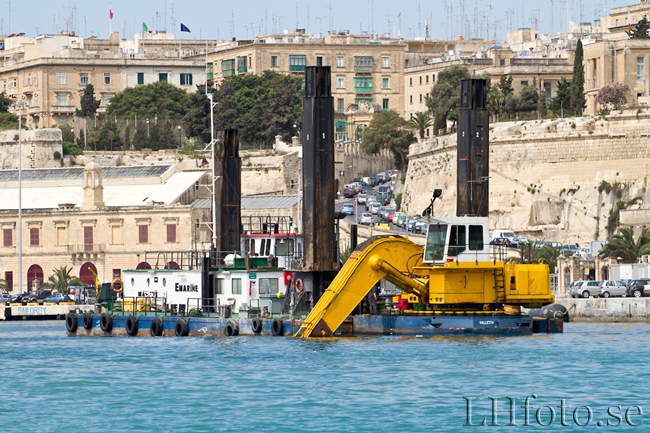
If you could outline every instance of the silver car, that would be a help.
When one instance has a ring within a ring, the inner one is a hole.
[[[574,292],[569,294],[573,297],[577,297],[588,298],[591,296],[595,297],[599,296],[600,292],[601,281],[581,281],[580,284],[573,287]]]
[[[600,297],[607,298],[611,296],[627,296],[627,286],[624,282],[615,280],[604,280],[600,286]]]
[[[373,223],[373,215],[367,212],[363,212],[365,213],[362,213],[359,219],[359,224],[365,224],[369,225]]]

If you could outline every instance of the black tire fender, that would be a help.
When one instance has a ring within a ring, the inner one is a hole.
[[[160,317],[155,317],[152,321],[150,327],[150,333],[152,337],[157,337],[162,336],[163,332],[163,324],[162,319],[158,318]]]
[[[76,313],[72,312],[68,312],[66,315],[66,328],[67,332],[71,333],[75,333],[77,331],[78,323],[78,316]]]
[[[137,336],[139,328],[138,323],[138,319],[137,317],[133,315],[129,315],[126,320],[125,327],[125,328],[127,335],[132,336]]]
[[[180,318],[176,321],[175,328],[175,335],[178,337],[184,337],[189,335],[189,327],[188,323],[185,319],[181,318]]]
[[[275,336],[280,336],[284,335],[284,324],[283,320],[279,319],[273,319],[272,324],[272,334]]]
[[[91,330],[93,326],[93,315],[90,313],[88,313],[83,315],[82,322],[83,328],[86,330]]]
[[[260,318],[254,318],[252,321],[251,326],[252,330],[255,334],[259,334],[262,332],[263,324],[262,319]]]
[[[224,329],[224,334],[227,336],[236,336],[239,334],[239,330],[237,322],[231,319],[232,320],[228,320]]]
[[[102,313],[100,317],[100,327],[103,332],[111,332],[113,327],[113,317],[108,313]]]

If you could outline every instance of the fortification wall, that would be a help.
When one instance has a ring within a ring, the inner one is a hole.
[[[58,151],[62,156],[62,133],[60,129],[56,128],[23,130],[21,136],[22,146],[20,152],[22,156],[22,169],[39,168],[52,168],[61,166],[60,160],[54,160],[54,153]],[[19,153],[18,130],[12,130],[0,131],[0,169],[18,169],[19,165]]]
[[[498,123],[490,126],[490,229],[512,229],[523,235],[557,241],[586,243],[593,240],[607,238],[607,221],[611,210],[616,208],[618,201],[623,201],[628,209],[650,208],[650,199],[647,190],[650,167],[650,112],[636,109],[601,118],[577,118],[535,121]],[[403,199],[404,206],[409,214],[419,214],[428,206],[434,188],[443,188],[443,196],[436,201],[434,211],[437,216],[456,215],[456,135],[452,134],[411,145]],[[635,197],[641,197],[635,204],[626,203]],[[611,186],[599,192],[600,184]]]

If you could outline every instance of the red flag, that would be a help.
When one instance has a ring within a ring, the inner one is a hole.
[[[112,9],[109,9],[110,18],[112,21],[113,17],[113,14]]]

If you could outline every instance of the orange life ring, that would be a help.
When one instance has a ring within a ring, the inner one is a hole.
[[[299,278],[295,281],[294,286],[294,290],[299,294],[301,294],[302,293],[304,288],[302,279]]]
[[[123,290],[123,283],[121,279],[117,278],[111,283],[111,288],[114,292],[119,293],[121,293]],[[116,283],[119,283],[119,287],[117,290],[115,287]]]

